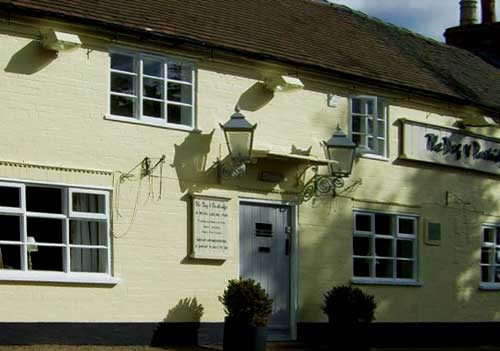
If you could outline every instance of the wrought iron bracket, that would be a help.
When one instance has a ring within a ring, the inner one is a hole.
[[[218,161],[217,166],[217,170],[219,178],[225,179],[236,178],[240,177],[246,173],[247,168],[246,163],[239,161],[230,160],[232,161]]]
[[[343,187],[345,183],[341,175],[324,175],[318,174],[318,166],[312,166],[303,171],[299,176],[301,177],[307,170],[307,169],[311,168],[314,174],[308,182],[304,184],[302,192],[302,197],[303,201],[307,201],[311,199],[316,196],[320,196],[324,195],[331,194],[332,198],[336,196],[336,190]]]

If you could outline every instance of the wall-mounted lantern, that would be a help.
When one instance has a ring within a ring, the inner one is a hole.
[[[348,177],[351,173],[355,156],[356,146],[344,132],[337,126],[337,129],[329,140],[323,142],[328,159],[332,161],[330,165],[330,174],[324,175],[318,173],[317,165],[312,168],[314,175],[310,181],[304,186],[303,195],[303,200],[306,201],[318,195],[327,194],[332,194],[333,198],[337,195],[335,190],[344,186],[344,182],[343,178]]]
[[[331,164],[331,171],[333,176],[338,177],[348,177],[351,173],[355,156],[356,144],[352,142],[348,136],[338,127],[330,139],[326,142],[324,144],[328,158],[329,159],[337,162]]]
[[[224,133],[230,156],[232,160],[232,165],[220,165],[221,175],[224,177],[236,177],[245,173],[246,169],[246,164],[250,162],[252,154],[254,134],[257,124],[253,125],[247,121],[244,115],[240,111],[238,107],[236,107],[234,112],[228,121],[224,124],[219,124]]]

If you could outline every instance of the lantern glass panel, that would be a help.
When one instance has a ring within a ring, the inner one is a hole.
[[[352,164],[354,155],[354,148],[345,148],[329,147],[328,150],[330,160],[336,161],[338,163],[331,164],[331,168],[333,173],[349,174],[351,173]]]
[[[226,134],[228,145],[233,159],[244,160],[249,159],[251,150],[252,138],[252,133],[248,131],[227,131]]]

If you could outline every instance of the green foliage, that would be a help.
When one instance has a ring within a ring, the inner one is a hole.
[[[339,287],[334,287],[324,295],[324,301],[321,309],[328,316],[331,323],[342,325],[355,325],[372,322],[375,318],[374,312],[377,306],[373,296],[365,293],[358,288],[354,288],[346,286],[337,286]]]
[[[240,278],[239,280],[234,279],[229,281],[228,285],[223,294],[223,296],[219,296],[219,300],[224,306],[224,310],[227,316],[239,323],[260,327],[261,326],[266,326],[272,311],[272,301],[260,284],[251,279],[244,279]]]

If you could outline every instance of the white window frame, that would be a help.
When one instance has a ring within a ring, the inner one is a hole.
[[[385,99],[375,96],[361,95],[349,96],[349,102],[348,106],[349,110],[349,135],[352,141],[354,134],[365,135],[366,137],[366,142],[363,146],[371,152],[361,154],[364,156],[375,158],[387,159],[389,154],[388,122],[389,118],[388,105]],[[373,114],[364,113],[366,114],[356,113],[353,112],[353,99],[358,99],[364,101],[373,101]],[[363,133],[354,132],[353,127],[353,115],[356,115],[362,118],[365,125],[365,129],[366,133],[362,134]],[[378,131],[380,121],[384,121],[384,130],[383,137],[378,136]],[[373,133],[368,133],[368,120],[373,119]],[[368,143],[368,138],[372,138],[374,141],[374,148],[369,148]],[[383,150],[379,150],[379,140],[383,140],[384,142]],[[383,111],[379,111],[379,104],[381,104],[385,107]],[[362,152],[364,151],[358,147],[358,152]]]
[[[109,51],[108,60],[108,108],[107,119],[139,124],[189,131],[197,131],[196,126],[197,125],[196,114],[197,69],[195,60],[182,59],[172,56],[167,56],[156,54],[144,53],[118,48],[114,48]],[[111,78],[112,72],[133,76],[136,78],[135,87],[137,95],[133,95],[115,92],[111,91]],[[136,103],[133,117],[114,115],[111,112],[111,96],[115,95],[135,99]],[[168,117],[167,115],[168,105],[174,105],[187,107],[191,107],[191,121],[190,125],[171,123],[167,121]],[[168,82],[191,86],[191,104],[168,100]],[[192,82],[174,80],[167,77],[168,73],[167,66],[169,62],[173,62],[181,64],[189,64],[192,68],[191,72]],[[152,78],[164,81],[163,100],[143,96],[143,78]],[[134,60],[134,73],[130,72],[113,69],[111,67],[111,54],[117,54],[132,57]],[[164,74],[162,78],[158,77],[144,76],[143,71],[143,60],[148,58],[162,61]],[[143,100],[149,100],[163,103],[163,118],[149,117],[143,114]]]
[[[74,187],[69,185],[47,184],[38,182],[0,181],[0,187],[8,187],[20,189],[20,204],[19,208],[11,207],[0,207],[0,215],[15,215],[20,217],[20,241],[14,241],[0,240],[1,245],[15,245],[20,246],[21,253],[21,269],[0,269],[0,281],[24,281],[70,283],[106,284],[113,285],[119,283],[120,279],[113,277],[111,270],[112,255],[110,235],[110,194],[107,190]],[[62,237],[62,243],[35,243],[38,246],[63,247],[63,272],[28,270],[28,252],[27,219],[29,218],[48,218],[59,219],[63,221]],[[63,213],[47,213],[27,211],[26,204],[26,186],[31,187],[56,188],[61,190]],[[82,245],[70,244],[69,231],[69,224],[71,220],[82,220],[91,220],[105,223],[105,231],[106,245]],[[71,248],[82,248],[105,249],[107,257],[105,273],[75,272],[71,271],[70,254]],[[93,214],[72,212],[71,200],[73,193],[85,193],[101,195],[105,195],[105,214]]]
[[[419,270],[419,259],[418,254],[419,250],[418,246],[419,240],[419,216],[411,214],[387,213],[387,212],[363,210],[355,210],[353,213],[353,230],[352,261],[353,268],[352,275],[352,279],[353,283],[366,284],[406,285],[421,286],[418,278]],[[375,234],[375,215],[379,214],[391,216],[395,222],[395,232],[390,235]],[[370,256],[354,255],[354,237],[370,238],[372,251]],[[354,276],[354,259],[370,259],[371,263],[370,271],[371,277],[366,277]],[[386,278],[376,277],[376,264],[379,259],[392,260],[392,268],[393,278]],[[401,278],[397,278],[397,261],[413,261],[413,279]],[[379,256],[376,255],[376,239],[383,239],[392,240],[392,251],[393,255],[391,257]],[[413,253],[412,258],[397,257],[397,244],[398,240],[405,240],[413,242]],[[356,231],[356,218],[358,215],[369,216],[371,231]],[[399,219],[405,219],[412,220],[414,224],[414,235],[402,233],[399,232]]]
[[[500,257],[498,257],[498,263],[495,263],[495,254],[500,255],[500,224],[484,224],[481,229],[481,241],[480,264],[480,270],[479,274],[480,278],[480,288],[486,290],[500,290],[500,282],[495,282],[494,279],[496,273],[500,274]],[[486,263],[482,263],[482,249],[484,248],[493,249],[493,258],[494,262],[491,264]],[[485,229],[490,229],[494,230],[495,239],[494,243],[484,241],[484,235]],[[492,266],[493,268],[488,281],[486,282],[482,280],[482,267]]]

